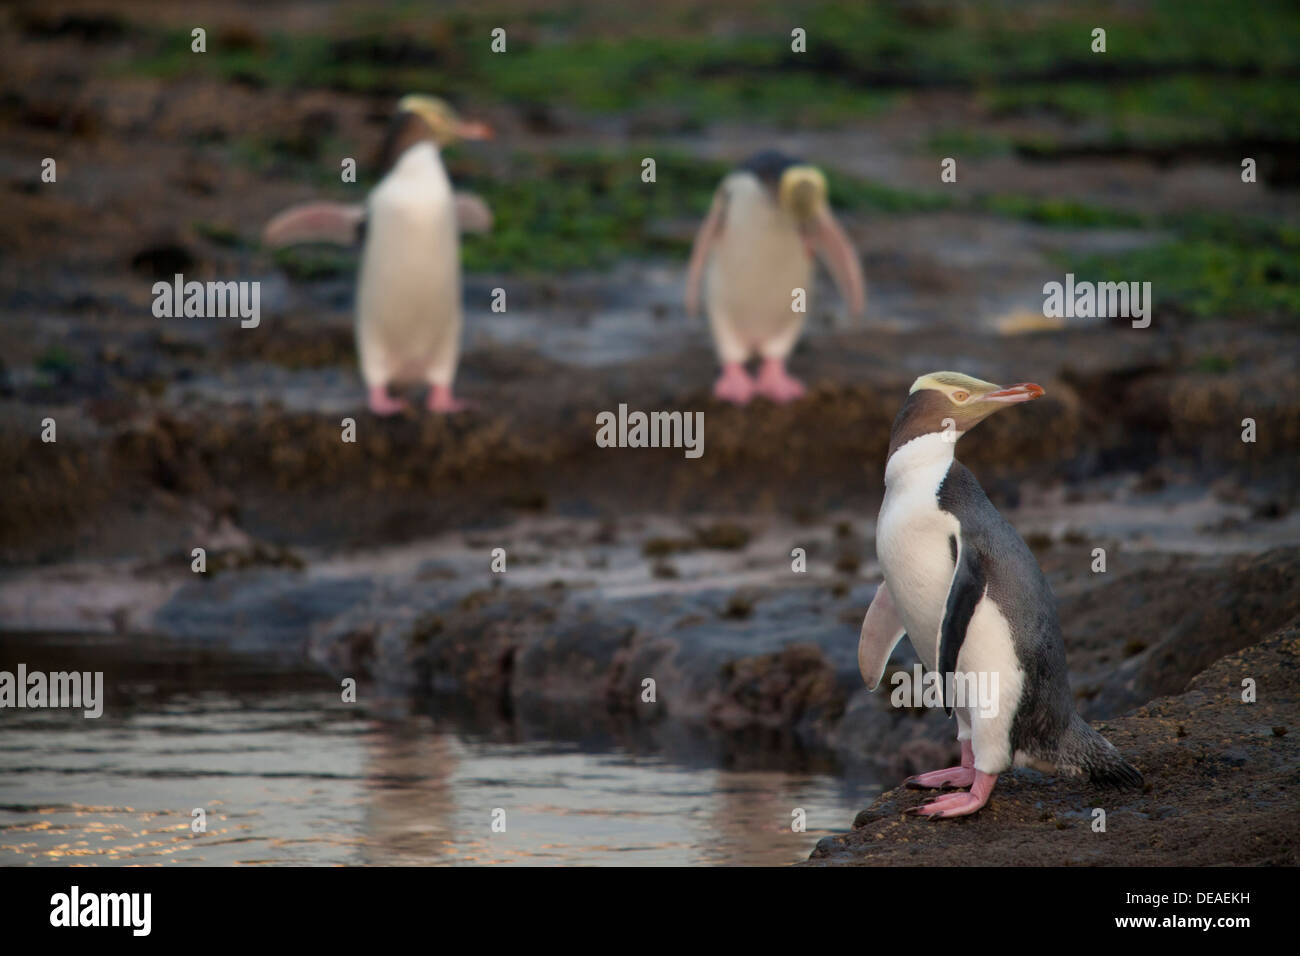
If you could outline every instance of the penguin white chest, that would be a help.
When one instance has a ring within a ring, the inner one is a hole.
[[[444,364],[458,347],[461,319],[461,295],[458,236],[453,193],[437,150],[427,142],[411,147],[368,198],[366,237],[357,292],[357,327],[363,366],[369,380],[373,374],[388,380],[420,380],[431,364]]]
[[[802,321],[803,313],[793,310],[794,289],[803,289],[806,297],[811,293],[812,264],[801,237],[789,215],[783,212],[756,177],[750,174],[733,174],[727,185],[727,209],[725,226],[708,273],[707,298],[711,313],[720,314],[755,345]]]
[[[952,541],[960,538],[960,525],[954,516],[939,509],[937,493],[953,460],[953,445],[937,434],[918,437],[893,453],[886,471],[886,492],[877,523],[876,546],[885,579],[913,646],[927,669],[937,668],[939,634],[955,564]]]

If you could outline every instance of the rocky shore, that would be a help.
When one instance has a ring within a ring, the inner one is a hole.
[[[1300,745],[1296,738],[1296,716],[1300,711],[1300,619],[1245,649],[1222,657],[1194,678],[1183,693],[1161,697],[1099,727],[1143,771],[1147,785],[1140,793],[1099,790],[1077,781],[1046,778],[1027,770],[1001,776],[990,805],[975,817],[935,824],[903,812],[929,798],[916,791],[891,789],[858,815],[849,834],[824,838],[811,855],[809,865],[1007,866],[1078,865],[1294,865],[1300,861],[1300,827],[1293,812],[1300,778]],[[1243,682],[1253,682],[1258,695],[1253,703],[1243,702]]]

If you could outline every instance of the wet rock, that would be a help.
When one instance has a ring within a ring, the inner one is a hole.
[[[844,710],[844,699],[833,669],[817,647],[794,645],[776,654],[741,659],[723,667],[720,685],[712,692],[707,707],[709,721],[725,730],[756,725],[764,727],[798,727],[803,729],[837,720]]]
[[[1147,571],[1129,575],[1060,601],[1060,614],[1076,689],[1086,688],[1085,717],[1107,717],[1157,696],[1182,692],[1193,677],[1226,652],[1251,644],[1257,637],[1300,613],[1300,548],[1280,548],[1258,555],[1232,557],[1205,567],[1181,560],[1164,572]],[[1118,664],[1110,654],[1122,647],[1123,660]]]
[[[701,545],[706,548],[725,550],[738,550],[744,548],[750,539],[750,531],[742,525],[730,522],[721,522],[697,529],[696,534]]]
[[[269,569],[211,577],[195,574],[155,616],[155,629],[180,639],[219,643],[240,650],[268,652],[274,654],[306,652],[312,627],[335,621],[370,598],[374,587],[369,579],[345,580],[313,579],[295,571]]]
[[[856,817],[853,832],[823,838],[809,857],[809,865],[950,865],[977,860],[982,865],[1294,865],[1300,861],[1300,834],[1291,797],[1277,785],[1300,772],[1300,746],[1266,732],[1271,721],[1300,707],[1300,623],[1298,619],[1254,646],[1225,656],[1195,678],[1183,694],[1159,699],[1099,728],[1143,773],[1148,785],[1141,791],[1103,790],[1082,781],[1016,771],[1000,776],[989,804],[974,817],[934,823],[901,812],[928,799],[926,794],[900,788],[888,791]],[[1266,691],[1255,705],[1242,704],[1239,687],[1243,675],[1253,676]],[[1097,832],[1090,826],[1094,807],[1106,810],[1106,831]],[[1237,740],[1233,747],[1220,750],[1219,740]]]

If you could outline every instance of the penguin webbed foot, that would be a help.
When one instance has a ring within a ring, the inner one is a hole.
[[[402,399],[393,397],[386,386],[373,386],[368,391],[368,406],[370,411],[377,416],[386,417],[403,412],[410,406]]]
[[[902,783],[906,789],[955,789],[971,787],[975,783],[974,755],[971,740],[961,740],[961,765],[940,770],[923,773],[909,777]]]
[[[920,790],[937,789],[943,790],[964,789],[973,785],[975,777],[975,770],[970,767],[958,766],[920,774],[909,777],[903,782],[903,786],[908,789]]]
[[[433,385],[430,390],[427,398],[426,405],[429,411],[441,414],[451,414],[469,410],[473,408],[473,404],[455,397],[450,386]]]
[[[713,391],[714,396],[720,400],[739,405],[747,404],[754,396],[756,389],[754,382],[740,363],[728,363],[723,366],[722,373],[715,383]]]
[[[924,804],[904,812],[927,816],[934,820],[950,818],[974,814],[986,805],[997,778],[997,774],[988,774],[975,770],[975,780],[969,791],[957,791],[939,796]]]
[[[799,399],[807,392],[802,382],[788,374],[782,360],[773,358],[763,360],[755,388],[757,393],[777,403],[782,404]]]

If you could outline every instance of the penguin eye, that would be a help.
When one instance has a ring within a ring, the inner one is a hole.
[[[950,395],[955,402],[962,403],[966,401],[970,396],[968,392],[963,390],[957,390]]]

